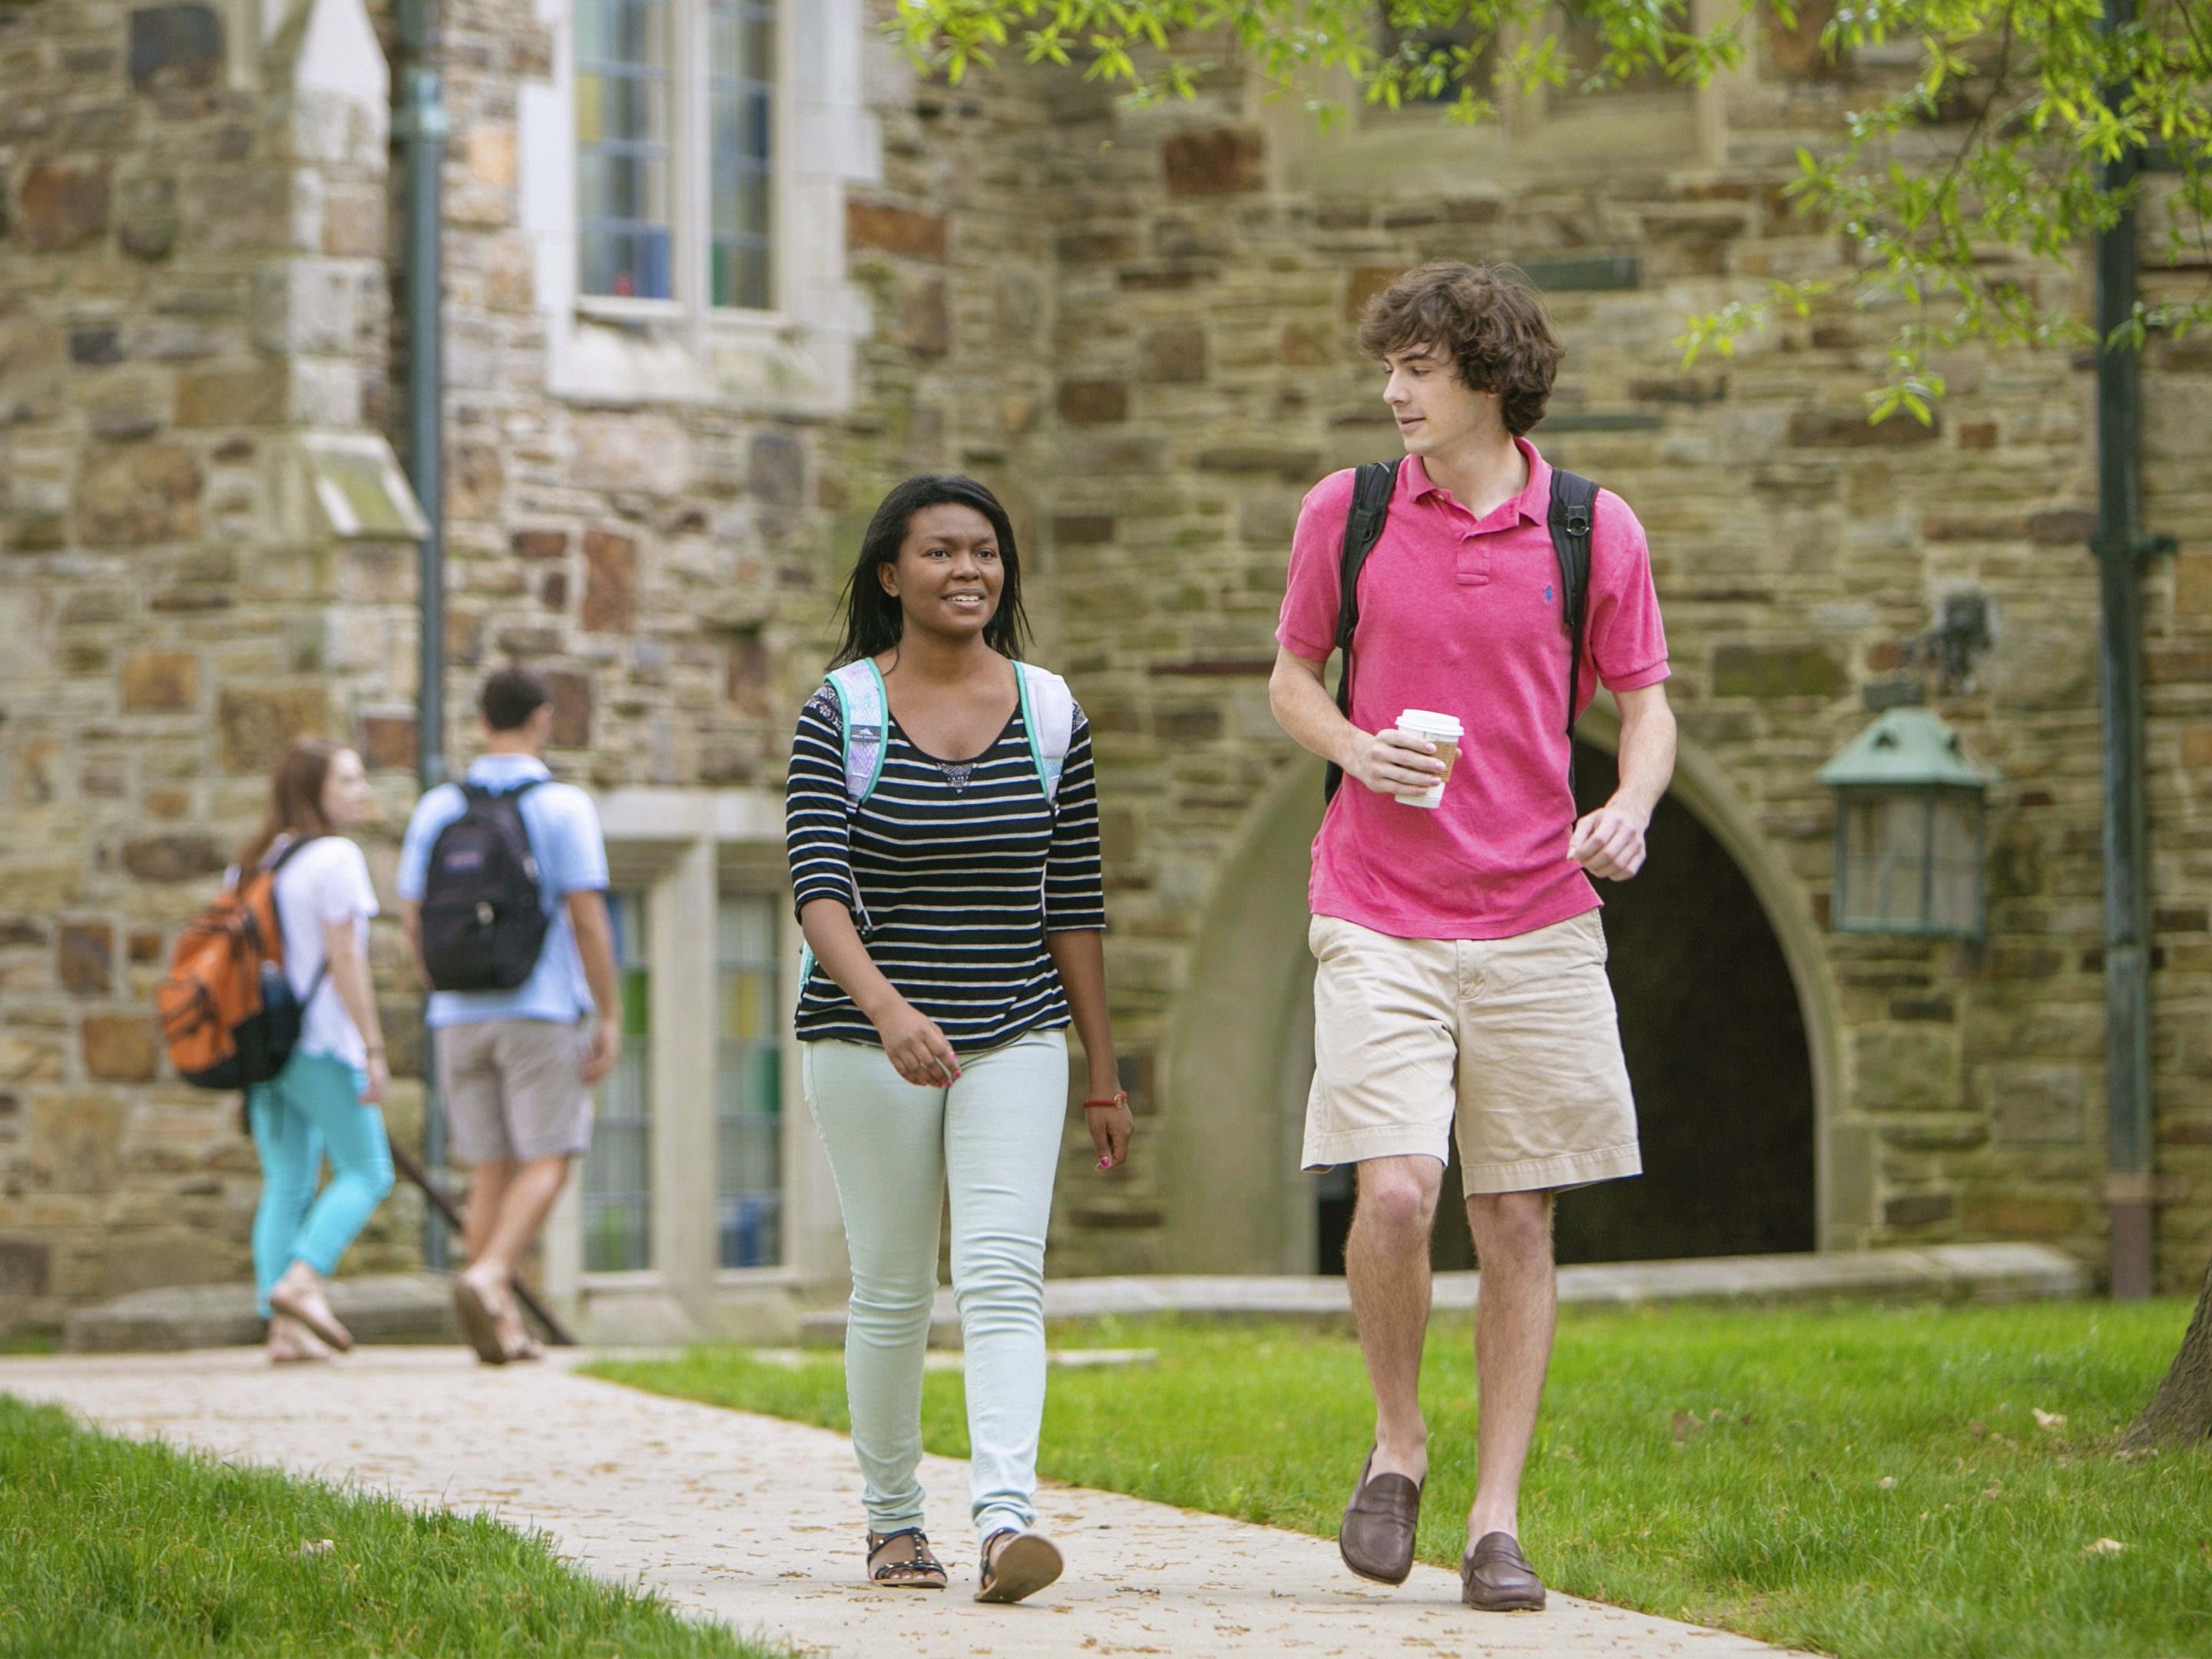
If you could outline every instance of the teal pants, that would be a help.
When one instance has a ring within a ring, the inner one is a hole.
[[[392,1168],[381,1110],[358,1099],[366,1079],[349,1064],[331,1056],[295,1051],[275,1079],[248,1090],[248,1119],[264,1177],[252,1235],[259,1311],[269,1316],[269,1290],[295,1261],[301,1261],[327,1277],[394,1183]],[[333,1177],[318,1195],[317,1183],[326,1154]]]
[[[805,1096],[830,1158],[842,1206],[853,1273],[845,1359],[850,1418],[870,1528],[884,1534],[922,1524],[921,1401],[923,1360],[937,1280],[939,1225],[949,1191],[953,1289],[963,1333],[970,1458],[970,1510],[980,1536],[1030,1527],[1047,1363],[1042,1304],[1042,1267],[1069,1082],[1064,1032],[1036,1030],[997,1050],[962,1057],[962,1078],[946,1088],[916,1087],[899,1077],[879,1047],[825,1040],[803,1044]]]

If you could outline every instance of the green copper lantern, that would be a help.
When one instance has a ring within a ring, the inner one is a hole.
[[[1837,838],[1831,925],[1842,931],[1980,938],[1984,929],[1984,837],[1985,791],[2002,774],[1975,757],[1943,720],[1923,707],[1890,708],[1821,768],[1818,781],[1837,791]]]

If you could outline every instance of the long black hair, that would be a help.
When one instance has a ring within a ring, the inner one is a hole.
[[[844,635],[830,665],[834,668],[890,649],[902,637],[903,615],[899,599],[885,592],[876,573],[880,567],[895,565],[914,516],[929,507],[951,503],[970,507],[986,518],[993,527],[1004,576],[997,608],[982,632],[985,643],[1009,658],[1017,657],[1029,630],[1021,596],[1020,568],[1013,529],[1004,507],[985,485],[963,475],[922,475],[909,477],[894,488],[878,506],[862,539],[858,559],[844,586]]]

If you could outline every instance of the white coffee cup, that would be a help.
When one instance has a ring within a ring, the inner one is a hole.
[[[1402,805],[1434,810],[1441,805],[1443,789],[1456,758],[1463,732],[1460,720],[1451,714],[1407,708],[1399,715],[1395,728],[1401,733],[1426,740],[1436,745],[1436,758],[1443,763],[1443,775],[1427,790],[1415,794],[1398,794],[1394,798]]]

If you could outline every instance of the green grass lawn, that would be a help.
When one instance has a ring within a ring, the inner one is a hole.
[[[0,1394],[0,1655],[25,1659],[147,1659],[150,1656],[558,1656],[596,1659],[763,1659],[768,1650],[679,1617],[647,1593],[594,1580],[555,1559],[544,1538],[520,1534],[491,1519],[410,1510],[392,1502],[86,1431],[58,1408],[30,1406]]]
[[[1561,1590],[1856,1659],[2069,1659],[2212,1655],[2212,1449],[2122,1463],[2109,1452],[2179,1346],[2191,1306],[2174,1303],[1756,1312],[1678,1310],[1565,1320],[1524,1498],[1524,1544],[1547,1582]],[[1043,1431],[1042,1473],[1063,1480],[1332,1537],[1373,1423],[1357,1349],[1347,1338],[1279,1329],[1137,1322],[1065,1336],[1067,1345],[1158,1347],[1155,1366],[1053,1372]],[[793,1369],[754,1363],[737,1350],[702,1350],[673,1362],[600,1364],[595,1374],[669,1394],[845,1428],[842,1369],[833,1358]],[[1474,1484],[1474,1365],[1464,1326],[1432,1331],[1423,1381],[1433,1439],[1419,1548],[1425,1560],[1455,1565]],[[962,1376],[938,1371],[924,1381],[924,1438],[933,1452],[967,1454]]]

